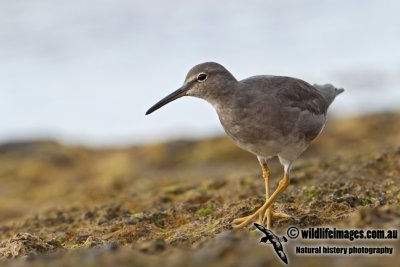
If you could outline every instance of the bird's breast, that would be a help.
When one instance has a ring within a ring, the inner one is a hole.
[[[217,111],[221,123],[226,133],[234,142],[237,146],[254,154],[261,156],[269,156],[277,154],[280,150],[282,137],[275,127],[268,127],[268,124],[272,125],[268,117],[264,117],[257,115],[255,111],[245,107],[238,109],[231,109],[227,108]]]

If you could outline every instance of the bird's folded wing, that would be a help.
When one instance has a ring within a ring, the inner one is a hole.
[[[272,79],[276,79],[275,83],[279,83],[279,87],[276,90],[274,96],[277,102],[279,102],[282,107],[298,108],[303,111],[303,110],[317,115],[326,113],[329,104],[327,102],[320,92],[311,85],[301,80],[293,78],[287,77],[282,77],[276,76]]]

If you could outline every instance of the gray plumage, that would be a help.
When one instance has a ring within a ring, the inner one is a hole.
[[[220,63],[208,62],[193,67],[187,75],[182,87],[164,98],[150,108],[145,114],[150,114],[164,105],[182,96],[194,96],[205,100],[212,104],[216,111],[223,127],[228,136],[240,147],[256,155],[262,168],[266,191],[266,202],[251,215],[233,220],[233,227],[238,228],[244,227],[257,217],[261,224],[267,221],[267,227],[271,228],[272,214],[271,205],[288,186],[291,166],[293,162],[310,144],[317,137],[324,127],[328,108],[338,94],[342,93],[344,89],[337,89],[330,84],[322,85],[312,85],[299,79],[281,76],[255,76],[239,81],[227,70]],[[267,162],[272,156],[277,156],[284,167],[284,175],[274,192],[270,196],[269,187],[270,174]],[[271,239],[275,249],[282,260],[287,263],[287,259],[281,248],[279,240]],[[289,215],[279,214],[285,218]]]
[[[330,84],[322,85],[312,85],[299,79],[289,77],[264,75],[260,76],[255,76],[239,81],[227,70],[220,64],[212,62],[206,62],[192,68],[187,75],[183,86],[179,89],[162,100],[149,109],[146,114],[150,113],[176,98],[186,95],[201,98],[212,104],[216,111],[223,127],[228,136],[240,147],[256,155],[260,161],[265,161],[274,156],[278,156],[287,171],[292,161],[300,155],[318,135],[324,127],[328,108],[337,95],[341,93],[344,89],[337,89]]]

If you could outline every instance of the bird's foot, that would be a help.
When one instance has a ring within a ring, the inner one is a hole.
[[[270,209],[266,206],[267,203],[264,204],[264,205],[260,207],[257,211],[250,215],[240,218],[233,220],[232,224],[233,228],[238,229],[242,228],[248,225],[253,221],[254,221],[257,216],[258,216],[258,222],[261,224],[265,223],[263,221],[268,217],[270,213]],[[271,220],[267,220],[269,225]]]
[[[246,226],[252,222],[254,217],[251,216],[253,215],[248,215],[250,216],[247,216],[235,219],[232,223],[232,227],[236,229],[240,229]]]
[[[251,215],[249,215],[244,217],[238,218],[233,220],[233,225],[234,223],[233,227],[235,228],[235,224],[239,224],[245,221],[251,217],[253,216]]]
[[[292,218],[292,216],[285,213],[279,212],[272,212],[272,216],[276,218],[283,218],[287,219]]]
[[[233,221],[233,228],[238,229],[242,228],[246,226],[252,222],[258,216],[257,222],[262,225],[268,224],[266,226],[266,227],[271,230],[272,222],[272,218],[286,218],[284,219],[292,218],[292,216],[285,213],[272,211],[271,208],[270,208],[266,210],[263,209],[264,206],[263,206],[260,208],[254,213],[250,215],[240,218],[238,218]]]

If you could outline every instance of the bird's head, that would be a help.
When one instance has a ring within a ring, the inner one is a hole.
[[[229,94],[230,89],[234,87],[237,81],[229,71],[220,64],[213,62],[207,62],[195,66],[189,71],[182,86],[178,89],[162,99],[150,108],[146,113],[146,116],[170,102],[183,96],[192,96],[204,99],[212,103],[213,103],[225,95]]]

